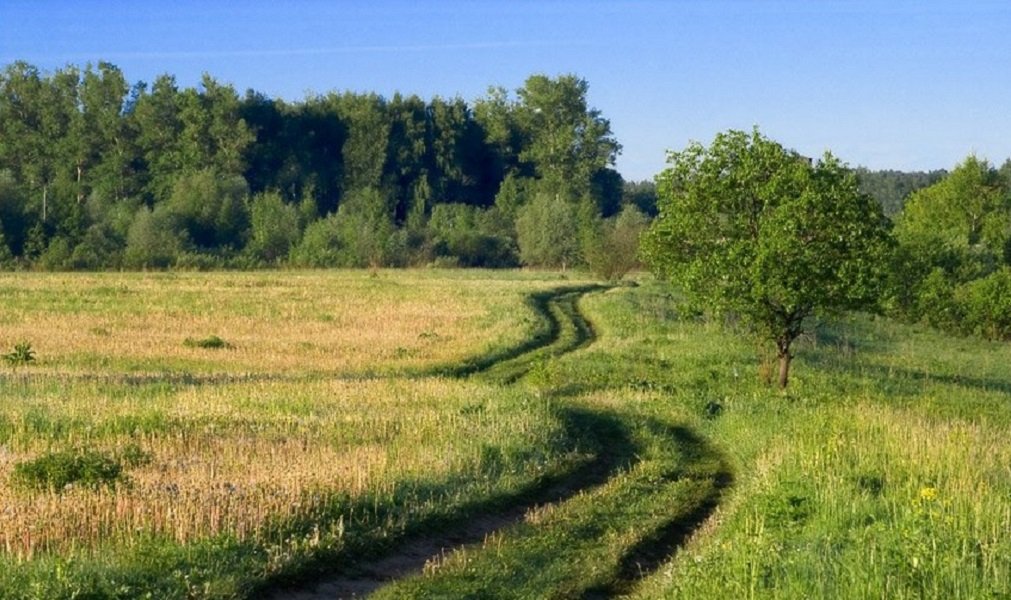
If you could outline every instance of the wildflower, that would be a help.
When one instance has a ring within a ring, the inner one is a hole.
[[[929,502],[935,500],[938,492],[936,488],[927,486],[921,489],[919,497],[921,501]]]

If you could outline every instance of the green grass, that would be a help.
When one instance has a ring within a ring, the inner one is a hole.
[[[329,274],[181,276],[176,282],[112,275],[84,284],[68,275],[47,280],[16,278],[3,322],[47,324],[40,307],[47,297],[57,303],[60,321],[82,314],[73,353],[53,348],[39,328],[39,365],[0,376],[0,441],[0,493],[25,516],[53,505],[52,518],[127,502],[134,507],[157,506],[165,485],[191,491],[194,533],[184,537],[175,529],[100,529],[99,543],[88,531],[25,556],[2,548],[22,543],[20,535],[0,539],[0,598],[254,598],[292,584],[353,573],[370,560],[395,553],[401,545],[519,505],[527,507],[525,517],[379,591],[378,597],[597,598],[624,594],[644,598],[998,598],[1011,596],[1011,393],[1011,346],[942,334],[860,314],[825,323],[800,343],[790,389],[784,394],[761,384],[755,344],[716,325],[680,313],[670,288],[644,278],[639,286],[596,289],[552,275],[453,271],[436,273]],[[252,334],[196,318],[190,337],[221,331],[236,348],[221,353],[183,347],[184,335],[164,337],[159,354],[134,360],[114,348],[118,336],[129,338],[109,315],[120,302],[139,315],[195,315],[203,300],[167,294],[174,282],[186,289],[240,290],[220,310],[255,313],[271,328],[309,333],[353,321],[350,313],[319,306],[314,288],[362,295],[399,313],[454,288],[462,322],[411,320],[365,360],[345,356],[337,369],[315,356],[270,369],[277,351]],[[131,483],[50,492],[3,489],[15,464],[72,449],[99,452],[122,461]],[[83,286],[77,300],[50,288],[69,282]],[[0,531],[20,531],[20,522],[0,514]],[[223,511],[220,524],[199,511],[212,505]],[[306,296],[297,303],[285,299],[284,286]],[[564,287],[582,288],[586,295],[547,293]],[[269,516],[258,521],[247,506],[260,506]]]

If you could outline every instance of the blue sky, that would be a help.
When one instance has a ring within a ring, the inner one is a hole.
[[[349,90],[479,98],[491,84],[517,89],[531,73],[574,73],[588,80],[590,104],[602,111],[624,148],[617,167],[627,179],[648,179],[664,167],[666,149],[682,149],[691,139],[708,143],[719,130],[759,126],[765,135],[812,157],[829,150],[851,165],[909,170],[951,167],[971,152],[999,164],[1011,154],[1011,1],[784,1],[738,0],[686,1],[632,0],[368,1],[276,0],[224,1],[0,0],[0,64],[23,59],[45,70],[106,59],[122,68],[129,81],[152,81],[159,73],[174,73],[182,85],[195,85],[203,71],[235,86],[297,101],[310,91]]]

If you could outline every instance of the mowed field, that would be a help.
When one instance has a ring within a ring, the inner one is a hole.
[[[1011,591],[1011,345],[956,338],[859,314],[821,325],[799,347],[794,380],[785,395],[762,384],[755,346],[744,337],[679,312],[676,290],[643,277],[635,286],[600,287],[570,274],[467,271],[322,272],[0,275],[0,352],[30,341],[35,361],[0,366],[0,598],[320,598],[363,589],[382,597],[545,597],[740,598],[883,597],[1002,598]],[[438,553],[400,572],[367,573],[428,541]]]

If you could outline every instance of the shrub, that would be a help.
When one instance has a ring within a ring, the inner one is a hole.
[[[291,250],[290,259],[293,265],[303,267],[336,267],[340,259],[341,244],[339,226],[335,214],[308,224],[300,243]]]
[[[587,263],[596,275],[610,281],[620,280],[625,274],[639,266],[638,255],[639,238],[648,223],[646,216],[633,205],[627,205],[617,217],[603,221],[597,231],[587,239],[584,245],[584,256]]]
[[[984,278],[976,280],[959,287],[956,291],[956,300],[964,317],[961,324],[965,332],[996,340],[1011,340],[1011,268],[1006,267]]]
[[[275,263],[288,256],[291,249],[297,241],[300,233],[298,209],[292,205],[284,203],[280,195],[275,192],[265,192],[254,196],[250,206],[252,235],[247,250],[253,255],[269,263]]]
[[[575,208],[568,202],[559,196],[540,194],[518,210],[516,225],[520,258],[525,265],[567,268],[578,261],[580,253],[578,234],[578,222]]]
[[[175,262],[181,249],[181,241],[175,232],[171,217],[163,210],[152,211],[146,207],[141,207],[137,212],[128,230],[124,261],[127,266],[143,268],[162,268],[170,266]]]

